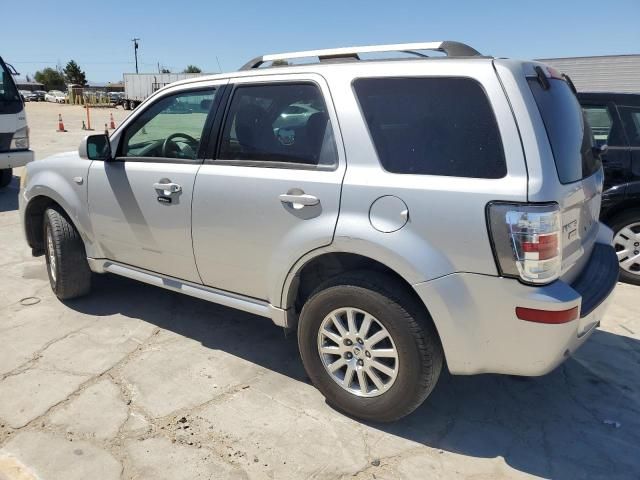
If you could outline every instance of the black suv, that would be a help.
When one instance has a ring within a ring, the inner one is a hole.
[[[608,149],[602,157],[605,174],[604,189],[602,200],[601,220],[614,230],[614,242],[620,265],[620,279],[640,286],[640,95],[608,93],[579,93],[578,97],[592,130],[595,143],[599,146],[607,143]]]

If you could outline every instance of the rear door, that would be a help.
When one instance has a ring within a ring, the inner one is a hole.
[[[91,166],[88,181],[90,218],[100,247],[107,259],[185,280],[200,283],[193,254],[191,234],[191,208],[194,180],[202,161],[204,149],[211,125],[218,85],[169,92],[155,99],[136,113],[122,128],[115,160],[106,162],[94,161]]]
[[[228,87],[231,91],[227,110],[221,122],[219,141],[200,170],[195,183],[193,205],[193,233],[194,251],[199,272],[206,285],[279,304],[283,281],[294,262],[311,250],[331,243],[338,216],[341,187],[345,169],[345,160],[339,137],[337,122],[327,84],[320,75],[296,74],[238,78]]]

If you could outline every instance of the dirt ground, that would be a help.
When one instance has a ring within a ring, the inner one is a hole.
[[[287,336],[267,320],[115,276],[97,276],[90,296],[63,304],[51,294],[42,258],[32,258],[23,237],[17,209],[18,181],[16,177],[11,188],[0,192],[0,450],[0,479],[66,479],[115,479],[498,479],[502,478],[609,479],[639,478],[640,458],[640,288],[619,283],[603,324],[573,358],[545,377],[526,379],[495,375],[456,377],[444,374],[431,397],[414,414],[392,425],[367,424],[346,417],[327,406],[322,396],[309,383],[300,364],[295,336]],[[80,129],[85,110],[78,107],[38,103],[26,105],[36,159],[75,148],[85,133]],[[128,112],[110,109],[93,111],[94,125],[106,123],[110,112],[119,124]],[[68,133],[56,133],[58,112],[62,114]]]

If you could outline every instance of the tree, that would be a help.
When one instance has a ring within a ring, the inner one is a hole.
[[[200,68],[194,65],[189,65],[184,69],[183,73],[201,73],[202,71]]]
[[[68,83],[75,84],[83,86],[87,84],[85,72],[81,70],[79,66],[74,60],[70,60],[64,69],[64,73]]]
[[[171,73],[172,72],[168,69],[163,67],[163,69],[162,67],[160,73],[165,74]]]
[[[41,71],[37,71],[34,76],[36,81],[43,84],[46,90],[53,90],[51,89],[64,90],[65,88],[65,78],[63,74],[59,71],[53,68],[47,67]]]
[[[276,59],[278,60],[274,60],[271,65],[274,67],[281,66],[287,66],[291,65],[287,60],[281,59]]]

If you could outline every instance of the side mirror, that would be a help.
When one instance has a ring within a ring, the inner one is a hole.
[[[79,156],[84,159],[93,160],[111,161],[112,155],[109,137],[105,134],[97,134],[95,135],[89,135],[82,140],[79,149]]]

